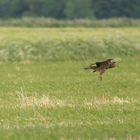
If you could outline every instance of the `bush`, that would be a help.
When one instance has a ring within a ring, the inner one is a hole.
[[[121,18],[115,19],[104,19],[100,20],[92,19],[84,19],[66,20],[59,20],[48,18],[40,17],[42,18],[29,18],[23,17],[25,18],[18,19],[14,19],[0,20],[0,26],[5,27],[10,27],[8,26],[15,27],[140,27],[140,20],[138,19]]]

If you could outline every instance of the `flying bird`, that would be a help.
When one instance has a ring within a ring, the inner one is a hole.
[[[116,67],[116,62],[112,60],[114,60],[115,59],[107,59],[107,60],[99,62],[93,63],[95,64],[91,64],[87,67],[83,69],[87,69],[85,70],[89,69],[93,70],[93,72],[99,71],[100,79],[101,81],[103,76],[103,75],[106,70],[112,68]]]

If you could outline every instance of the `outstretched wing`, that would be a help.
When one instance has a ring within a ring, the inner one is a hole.
[[[97,67],[103,66],[102,65],[107,63],[111,63],[113,59],[111,58],[112,59],[108,59],[104,61],[96,62]]]

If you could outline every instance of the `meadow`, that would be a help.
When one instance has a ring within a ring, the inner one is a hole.
[[[136,140],[140,139],[140,75],[140,28],[50,28],[1,28],[0,29],[0,114],[0,140],[41,140],[48,139],[58,140],[56,139],[65,140],[69,139],[78,140],[91,140],[95,139],[112,140],[125,140]],[[96,61],[105,59],[107,58],[115,58],[118,64],[117,68],[107,71],[104,76],[102,81],[99,80],[99,75],[90,71],[85,71],[83,68]]]

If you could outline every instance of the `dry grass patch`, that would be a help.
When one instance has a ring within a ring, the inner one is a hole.
[[[25,96],[21,98],[20,101],[20,106],[24,108],[25,107],[43,107],[47,108],[62,107],[69,107],[73,106],[71,104],[61,100],[55,99],[49,99],[49,97],[45,96],[44,96],[40,98],[32,96],[30,97],[25,97]]]
[[[96,98],[96,97],[90,100],[89,99],[85,99],[82,103],[77,101],[66,100],[52,99],[48,98],[50,97],[44,96],[39,98],[39,97],[32,96],[28,97],[26,96],[22,96],[20,99],[20,106],[21,108],[32,107],[46,108],[67,107],[94,107],[96,108],[104,106],[121,105],[128,104],[132,104],[137,103],[137,100],[136,100],[132,98],[120,98],[116,96],[111,99],[105,98],[106,97]]]
[[[113,97],[112,99],[108,99],[104,97],[91,99],[90,101],[86,99],[84,101],[84,105],[86,106],[93,107],[108,106],[115,105],[119,105],[130,104],[138,102],[134,99],[132,98],[125,98],[127,99],[117,97],[117,96]]]

